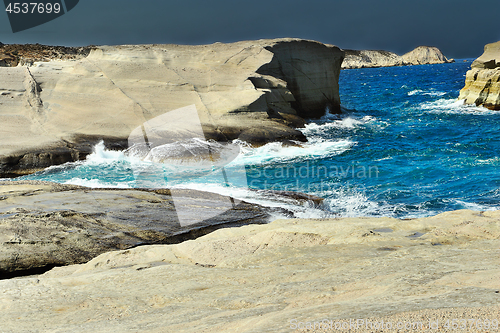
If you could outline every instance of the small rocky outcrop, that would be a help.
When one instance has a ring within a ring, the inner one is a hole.
[[[448,60],[439,49],[435,47],[424,46],[420,46],[415,49],[401,56],[402,60],[405,65],[414,65],[433,64],[450,63],[455,61],[452,59]]]
[[[19,46],[17,51],[4,52],[4,62],[11,66],[17,63],[18,67],[4,67],[0,69],[0,117],[5,130],[0,133],[0,176],[32,172],[50,165],[84,158],[89,152],[89,147],[104,139],[106,146],[120,142],[119,146],[125,146],[132,131],[158,116],[191,105],[196,107],[205,138],[220,141],[243,140],[255,145],[287,140],[306,141],[305,136],[295,128],[304,125],[304,118],[321,117],[328,106],[331,112],[340,112],[338,80],[344,52],[337,47],[300,39],[275,39],[195,46],[175,45],[133,45],[92,47],[87,55],[71,48],[52,53],[54,47],[30,46]],[[65,51],[69,57],[61,56]]]
[[[395,53],[381,50],[345,50],[345,58],[342,64],[342,69],[363,68],[382,67],[401,66],[412,65],[433,64],[454,62],[454,59],[448,60],[437,47],[420,46],[412,51],[400,56]]]
[[[487,44],[484,49],[484,53],[472,63],[471,68],[466,74],[465,86],[460,92],[459,99],[464,99],[466,104],[474,104],[485,107],[492,110],[500,110],[500,41],[495,43]]]

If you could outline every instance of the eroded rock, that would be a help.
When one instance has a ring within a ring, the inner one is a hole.
[[[88,56],[69,59],[59,56],[30,56],[35,60],[52,60],[48,62],[36,62],[30,67],[1,67],[0,72],[0,120],[2,124],[0,154],[0,176],[33,172],[48,165],[83,159],[88,153],[88,145],[104,140],[106,145],[121,141],[125,142],[133,130],[156,117],[190,105],[195,105],[206,139],[229,141],[239,138],[255,145],[284,140],[305,141],[305,136],[295,128],[304,124],[303,118],[318,117],[324,114],[326,106],[333,112],[340,112],[340,102],[338,90],[338,79],[344,52],[337,47],[316,42],[296,39],[275,39],[195,46],[173,45],[141,45],[103,46],[92,48]]]
[[[500,238],[499,212],[476,212],[463,210],[420,219],[401,220],[388,218],[352,218],[313,220],[300,219],[278,220],[266,225],[253,225],[219,230],[197,239],[174,245],[141,246],[130,250],[105,253],[85,264],[56,268],[38,277],[0,281],[0,305],[3,330],[23,333],[41,330],[60,330],[75,332],[105,332],[109,331],[132,332],[290,332],[292,323],[355,318],[376,318],[408,311],[459,307],[498,306]],[[488,320],[496,319],[498,312],[492,312]],[[409,238],[417,232],[423,234],[416,238]],[[441,323],[451,318],[438,317]]]
[[[85,262],[104,252],[134,247],[143,244],[168,244],[181,242],[188,239],[193,239],[222,227],[237,226],[254,223],[267,223],[273,209],[264,208],[258,205],[237,201],[232,205],[228,198],[215,194],[190,190],[176,190],[174,195],[171,190],[98,189],[36,181],[0,182],[0,275],[59,265],[65,265]],[[178,214],[182,203],[189,204],[188,209],[183,209],[183,223],[179,223]]]
[[[408,65],[436,64],[455,62],[452,58],[451,60],[447,59],[437,47],[420,46],[415,49],[405,54],[401,57],[404,63]]]
[[[466,104],[474,104],[485,107],[492,110],[500,110],[500,41],[495,43],[487,44],[484,49],[484,53],[472,63],[471,68],[466,74],[465,86],[460,92],[459,99],[464,99]]]
[[[342,64],[342,69],[364,68],[377,67],[381,67],[400,66],[404,64],[400,56],[392,52],[380,50],[345,50],[346,53],[344,62]]]
[[[342,65],[343,69],[361,68],[380,67],[403,66],[411,65],[434,64],[455,62],[453,59],[449,60],[445,57],[439,49],[435,47],[421,46],[401,56],[397,55],[396,53],[380,50],[345,50],[345,59]]]

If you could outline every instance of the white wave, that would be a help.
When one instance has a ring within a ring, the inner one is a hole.
[[[442,96],[446,95],[446,92],[432,91],[425,91],[420,89],[416,89],[407,93],[408,96],[418,95],[437,96]]]
[[[328,111],[322,120],[335,119],[332,121],[321,125],[314,123],[309,123],[303,131],[306,136],[308,136],[309,142],[303,143],[297,142],[297,146],[291,145],[285,145],[279,142],[269,143],[261,147],[253,148],[247,143],[237,140],[232,143],[240,147],[239,155],[236,151],[237,157],[228,165],[252,165],[273,162],[286,161],[299,158],[311,158],[325,156],[337,155],[343,153],[357,143],[350,140],[343,139],[335,140],[326,140],[321,137],[330,127],[349,128],[353,128],[375,120],[374,117],[368,116],[358,119],[351,117],[346,117],[342,119],[338,119],[339,116],[332,114]],[[125,161],[131,163],[131,167],[135,170],[142,169],[146,171],[151,168],[151,164],[158,164],[148,158],[134,154],[133,150],[119,151],[107,150],[102,140],[94,148],[93,153],[88,156],[84,162],[77,162],[93,165],[109,164],[118,161]],[[82,185],[87,181],[81,180],[74,180]],[[186,172],[190,168],[186,165],[181,166]],[[232,155],[227,161],[233,159]],[[96,182],[94,186],[100,186]],[[165,163],[159,163],[160,166]],[[178,167],[177,163],[174,167]]]
[[[487,164],[492,164],[494,165],[499,164],[500,160],[500,157],[493,157],[495,158],[483,159],[478,159],[476,160],[477,164],[481,164],[480,165],[484,164],[489,165]]]
[[[418,89],[414,90],[413,90],[407,93],[408,96],[411,96],[422,93],[425,91]]]
[[[465,100],[451,99],[441,99],[431,102],[425,102],[420,105],[420,109],[423,110],[432,112],[457,113],[464,113],[468,114],[481,115],[500,114],[498,111],[493,111],[481,106],[477,106],[473,104],[465,104]]]
[[[365,124],[365,121],[356,119],[351,117],[347,117],[340,120],[335,120],[337,121],[332,122],[332,125],[337,127],[344,128],[354,128],[361,125]]]
[[[386,160],[390,160],[394,158],[393,156],[390,156],[382,158],[378,159],[375,159],[374,162],[384,161]]]
[[[298,143],[297,146],[288,146],[278,142],[273,142],[257,148],[252,148],[241,142],[241,148],[240,155],[232,162],[228,165],[239,165],[243,164],[250,165],[260,164],[272,162],[279,162],[302,158],[310,158],[335,155],[341,154],[351,148],[355,143],[349,140],[328,141],[326,140],[317,139],[306,143]]]
[[[103,141],[101,141],[93,148],[93,153],[87,156],[86,162],[94,164],[98,164],[110,162],[110,161],[125,160],[126,157],[123,151],[115,151],[106,149]]]
[[[347,116],[340,119],[334,119],[329,122],[323,123],[312,122],[304,126],[306,127],[301,130],[306,137],[321,135],[328,132],[330,130],[335,128],[352,129],[368,124],[377,120],[375,117],[369,116],[365,116],[361,118],[356,118],[351,116]],[[310,138],[314,140],[314,137]]]
[[[323,115],[320,119],[320,121],[326,121],[339,119],[339,115],[337,114],[332,114],[328,106],[325,111],[325,115]],[[345,112],[346,110],[341,106],[342,111]]]
[[[442,96],[446,95],[446,92],[427,92],[422,95],[437,96]]]
[[[498,210],[498,208],[493,207],[479,204],[475,203],[467,202],[461,200],[455,199],[454,201],[462,206],[466,209],[477,211],[489,211]]]
[[[396,216],[395,212],[396,208],[387,204],[382,204],[378,202],[371,200],[363,187],[355,188],[336,187],[326,191],[316,193],[314,194],[322,197],[326,197],[324,204],[329,212],[334,212],[341,217],[352,217],[375,216]]]
[[[355,192],[338,191],[333,197],[331,193],[320,193],[316,194],[324,197],[329,196],[333,199],[325,199],[325,207],[330,208],[325,210],[306,203],[299,203],[295,200],[285,198],[277,196],[263,194],[264,192],[249,190],[245,183],[244,185],[232,182],[235,186],[217,182],[210,178],[183,177],[181,182],[170,182],[166,185],[164,174],[165,170],[160,164],[143,160],[120,151],[111,151],[106,149],[103,142],[100,142],[86,160],[78,163],[96,165],[107,165],[122,161],[129,163],[134,173],[134,180],[115,180],[89,179],[84,176],[74,177],[64,183],[79,185],[94,188],[130,188],[137,187],[137,175],[145,174],[144,179],[139,179],[140,187],[150,187],[155,188],[168,186],[174,188],[188,188],[231,196],[237,199],[269,207],[284,208],[293,212],[295,217],[306,218],[321,218],[337,216],[337,212],[342,216],[356,216],[377,214],[377,203],[371,202],[362,194]],[[271,162],[281,162],[285,161],[337,155],[351,148],[356,143],[347,139],[329,140],[322,139],[321,134],[331,126],[347,128],[352,128],[366,124],[376,119],[372,117],[366,116],[362,118],[347,117],[324,124],[310,123],[304,130],[308,135],[310,142],[304,143],[297,143],[297,146],[284,145],[278,142],[270,143],[258,148],[253,148],[244,142],[234,141],[240,148],[239,155],[227,166],[228,170],[239,166],[254,165],[260,165]]]

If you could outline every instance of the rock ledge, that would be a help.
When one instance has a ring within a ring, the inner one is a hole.
[[[85,264],[58,268],[36,277],[0,281],[0,305],[3,331],[9,332],[61,331],[76,332],[290,332],[292,319],[302,322],[356,318],[376,318],[408,311],[461,307],[498,306],[499,297],[500,251],[499,211],[477,212],[463,210],[420,219],[399,220],[388,218],[352,218],[313,220],[296,219],[275,221],[269,224],[218,230],[195,240],[175,245],[143,246],[128,250],[105,253]],[[497,312],[481,319],[498,319],[497,307]],[[439,317],[440,322],[450,319]]]

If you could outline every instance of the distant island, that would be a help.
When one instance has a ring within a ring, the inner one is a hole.
[[[381,50],[353,50],[345,49],[345,58],[342,64],[342,69],[366,68],[400,66],[414,65],[433,64],[450,63],[454,62],[454,59],[447,59],[439,49],[435,47],[424,46],[420,46],[401,56],[392,52]]]

